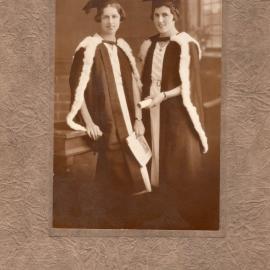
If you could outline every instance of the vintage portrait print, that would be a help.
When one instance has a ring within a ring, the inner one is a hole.
[[[220,227],[220,130],[222,35],[222,0],[56,0],[55,56],[54,158],[52,227],[63,229],[125,229],[148,230],[203,230],[218,231]]]

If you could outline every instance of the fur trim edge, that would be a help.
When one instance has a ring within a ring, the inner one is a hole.
[[[201,55],[201,51],[198,42],[186,33],[182,33],[174,37],[170,40],[177,42],[181,47],[180,64],[179,71],[180,77],[182,81],[182,93],[183,103],[192,121],[194,127],[199,136],[204,150],[203,152],[206,153],[208,152],[208,143],[206,135],[201,123],[199,117],[196,107],[192,103],[190,95],[190,57],[189,42],[193,42],[197,45],[199,52],[199,58]]]
[[[81,48],[85,48],[82,71],[79,79],[79,83],[75,91],[75,96],[74,101],[72,105],[71,110],[68,114],[66,118],[66,121],[69,127],[75,130],[86,131],[86,128],[74,122],[74,119],[81,107],[84,101],[84,93],[90,77],[90,73],[92,68],[94,55],[97,47],[102,41],[101,39],[97,37],[93,37],[89,36],[90,37],[85,38],[79,45],[76,50],[77,51]]]

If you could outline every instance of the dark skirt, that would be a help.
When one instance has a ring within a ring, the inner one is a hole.
[[[204,171],[202,150],[199,138],[195,130],[180,96],[166,100],[161,104],[160,113],[160,185],[158,189],[152,197],[156,197],[154,202],[159,210],[160,222],[160,227],[164,229],[205,229],[209,225],[205,222],[208,218],[207,187],[205,183],[207,180],[207,176]],[[150,124],[148,112],[145,112],[146,135],[150,144],[152,136],[156,134],[150,134]],[[156,208],[153,204],[152,208]]]

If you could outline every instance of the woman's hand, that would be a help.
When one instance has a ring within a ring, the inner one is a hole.
[[[143,123],[142,120],[140,120],[136,119],[134,125],[134,130],[137,137],[142,136],[143,136],[145,132],[145,128]]]
[[[91,139],[96,140],[103,135],[103,134],[98,125],[97,125],[92,122],[92,123],[86,125],[87,133]]]
[[[151,109],[152,108],[160,104],[165,98],[165,97],[163,92],[161,92],[147,97],[144,99],[152,99],[152,101],[150,105],[147,107]]]

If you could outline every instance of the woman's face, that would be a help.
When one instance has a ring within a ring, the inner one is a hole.
[[[108,6],[104,8],[101,17],[101,30],[102,34],[109,35],[115,35],[119,28],[120,24],[120,15],[115,7],[109,6]]]
[[[171,12],[170,8],[166,6],[160,6],[162,7],[155,8],[153,15],[153,21],[156,28],[159,33],[162,34],[170,33],[175,27],[175,22],[173,14]]]

